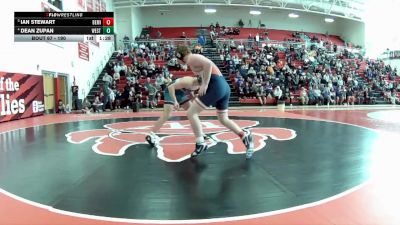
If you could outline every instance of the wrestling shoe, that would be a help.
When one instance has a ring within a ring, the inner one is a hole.
[[[254,138],[250,130],[246,129],[243,130],[244,134],[242,138],[242,140],[244,144],[246,147],[246,158],[249,159],[251,158],[254,152]]]
[[[212,137],[206,134],[203,135],[204,141],[211,140],[212,140]]]
[[[150,134],[146,136],[146,140],[152,148],[153,147],[158,146],[159,144],[159,137],[155,134]]]
[[[196,157],[201,154],[201,153],[206,151],[208,149],[208,145],[206,143],[198,144],[196,143],[195,147],[195,151],[191,154],[191,157]]]

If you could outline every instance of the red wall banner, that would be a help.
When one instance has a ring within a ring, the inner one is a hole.
[[[81,8],[85,9],[85,2],[86,4],[85,0],[78,0],[78,4]]]
[[[78,54],[79,58],[89,61],[89,45],[84,43],[78,42]]]
[[[30,75],[17,73],[12,73],[0,72],[0,122],[2,122],[30,117],[35,116],[43,115],[44,109],[44,99],[43,76]]]
[[[41,8],[43,12],[57,12],[57,10],[53,9],[50,5],[50,4],[43,2],[41,2]]]

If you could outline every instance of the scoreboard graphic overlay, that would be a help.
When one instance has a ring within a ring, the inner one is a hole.
[[[114,23],[113,12],[14,12],[14,41],[17,42],[114,42]]]

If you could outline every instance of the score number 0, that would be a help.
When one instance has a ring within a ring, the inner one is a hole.
[[[114,19],[112,18],[103,18],[103,26],[113,26],[114,24]]]
[[[103,34],[111,34],[115,31],[113,31],[114,19],[112,18],[103,18],[103,25],[102,23],[103,27]]]

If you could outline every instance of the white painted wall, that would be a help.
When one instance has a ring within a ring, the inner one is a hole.
[[[125,35],[126,35],[132,40],[141,33],[142,29],[142,13],[140,8],[124,8],[120,9],[117,9],[114,13],[115,21],[115,27],[117,40],[118,50],[119,48],[120,50],[123,45],[122,41]]]
[[[133,37],[139,34],[142,28],[146,26],[161,27],[182,27],[187,26],[192,27],[203,26],[207,26],[218,21],[221,25],[230,26],[237,26],[237,22],[241,19],[245,22],[245,27],[250,27],[249,20],[251,20],[251,27],[256,27],[260,21],[270,29],[293,30],[321,33],[325,34],[328,30],[329,34],[342,36],[347,41],[363,46],[365,42],[365,28],[364,23],[359,22],[337,17],[334,23],[327,23],[323,20],[326,16],[320,14],[301,12],[296,12],[301,16],[296,19],[289,18],[288,15],[291,11],[285,10],[260,8],[262,15],[254,16],[249,14],[250,7],[216,6],[212,8],[217,8],[217,13],[213,14],[208,14],[204,13],[205,6],[163,6],[161,7],[152,7],[132,8],[130,16],[129,13],[129,8],[116,9],[117,19],[118,39],[121,40],[125,34],[131,34]]]
[[[365,23],[363,22],[354,21],[352,20],[341,19],[336,21],[338,28],[339,35],[341,36],[344,41],[349,42],[350,42],[356,45],[365,46]]]
[[[113,12],[114,11],[113,0],[106,0],[106,7],[107,11]]]
[[[0,7],[1,26],[3,30],[0,36],[0,71],[30,74],[41,75],[43,70],[59,73],[64,73],[69,75],[69,80],[72,84],[73,76],[75,76],[77,83],[80,87],[82,97],[87,95],[97,76],[109,58],[113,51],[113,43],[100,43],[100,48],[89,43],[90,57],[90,61],[83,60],[78,57],[78,43],[65,43],[54,45],[50,43],[30,43],[14,42],[14,11],[41,11],[41,2],[36,0],[16,0],[7,2],[7,7]],[[65,1],[64,11],[79,11],[77,1]]]
[[[146,26],[163,27],[197,26],[207,26],[218,21],[220,25],[231,26],[237,26],[237,22],[241,19],[245,22],[245,27],[249,27],[249,20],[252,20],[252,27],[256,27],[261,19],[261,22],[266,25],[267,28],[271,29],[294,30],[323,33],[325,34],[327,30],[331,34],[339,34],[339,28],[336,23],[329,24],[324,22],[324,16],[317,14],[298,12],[297,13],[301,16],[295,20],[288,17],[290,11],[273,9],[258,9],[263,12],[260,16],[254,16],[249,14],[250,7],[230,7],[224,6],[214,7],[217,9],[217,13],[213,14],[204,14],[204,6],[177,6],[167,7],[147,7],[141,8],[142,16],[142,25]]]
[[[119,49],[122,44],[122,40],[125,35],[128,35],[131,39],[132,35],[132,23],[133,25],[131,14],[131,9],[127,8],[122,8],[124,9],[119,9],[114,12],[115,25],[114,27],[116,35],[118,48]]]
[[[237,26],[237,22],[241,19],[245,22],[245,27],[250,27],[249,20],[251,20],[251,27],[256,27],[260,21],[270,29],[293,30],[321,33],[325,34],[327,31],[332,35],[337,35],[341,36],[348,41],[364,46],[365,38],[365,28],[364,23],[337,17],[334,17],[335,23],[326,23],[324,20],[326,16],[320,14],[301,12],[296,12],[300,17],[296,19],[290,18],[287,15],[292,11],[273,9],[259,9],[263,14],[255,16],[249,14],[250,7],[231,7],[223,6],[215,7],[218,13],[212,14],[204,14],[204,6],[166,6],[164,7],[146,7],[140,8],[143,26],[164,27],[197,26],[207,26],[218,21],[220,25],[231,26]]]
[[[367,55],[373,58],[380,56],[388,48],[391,50],[400,50],[400,29],[398,29],[398,13],[400,6],[400,1],[396,0],[387,0],[373,1],[371,0],[366,2],[366,15],[367,15],[365,24],[366,36],[366,43]]]
[[[132,37],[129,38],[134,38],[140,34],[142,30],[143,25],[142,20],[144,15],[142,14],[142,10],[139,8],[132,8],[131,12],[132,24],[131,22],[132,30]]]

